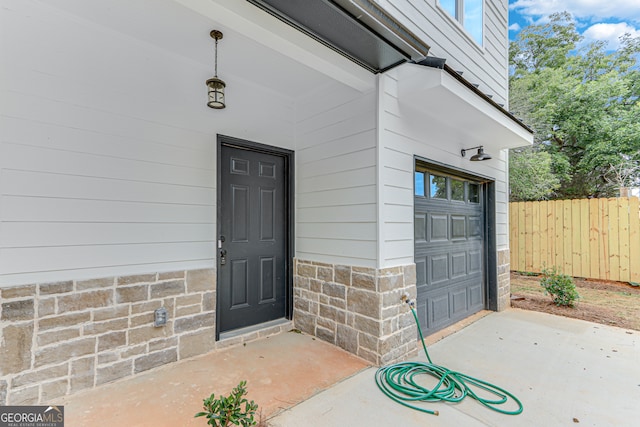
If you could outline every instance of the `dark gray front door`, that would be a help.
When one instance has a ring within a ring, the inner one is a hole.
[[[428,335],[483,309],[485,292],[484,287],[483,256],[485,250],[484,241],[484,233],[483,186],[479,183],[416,166],[415,179],[415,258],[417,273],[417,310],[422,329]]]
[[[220,174],[220,206],[219,215],[220,227],[218,263],[218,310],[219,332],[225,332],[285,317],[286,310],[287,254],[287,196],[286,191],[287,179],[286,160],[284,156],[236,146],[223,142],[221,147]]]

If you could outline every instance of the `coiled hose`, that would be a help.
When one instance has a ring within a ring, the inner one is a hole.
[[[438,416],[439,412],[412,404],[412,402],[431,402],[442,401],[455,403],[462,401],[465,397],[469,396],[490,409],[506,415],[519,415],[523,410],[523,405],[513,394],[502,388],[483,380],[433,364],[426,347],[416,312],[410,303],[411,310],[418,328],[419,335],[424,351],[429,363],[419,362],[401,362],[380,368],[376,373],[375,379],[377,385],[382,392],[396,402],[413,409]],[[437,384],[432,390],[420,385],[415,381],[420,375],[427,375],[438,379]],[[519,407],[514,410],[503,409],[498,406],[507,403],[510,399]],[[483,398],[477,394],[482,392]]]

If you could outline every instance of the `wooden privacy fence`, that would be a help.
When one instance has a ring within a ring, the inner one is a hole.
[[[640,216],[639,199],[635,197],[623,198],[562,200],[534,202],[518,202],[510,203],[510,254],[511,270],[531,272],[539,272],[546,267],[557,266],[563,273],[576,277],[624,281],[640,282]]]

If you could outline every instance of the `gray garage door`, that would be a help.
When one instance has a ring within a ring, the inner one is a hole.
[[[417,165],[415,175],[415,260],[417,271],[417,311],[424,334],[432,333],[483,309],[485,292],[483,267],[484,245],[484,229],[483,188],[480,183],[467,179],[450,175]]]

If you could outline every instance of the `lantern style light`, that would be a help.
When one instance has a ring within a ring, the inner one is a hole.
[[[218,78],[217,73],[217,54],[218,40],[223,39],[223,33],[218,30],[214,30],[209,34],[215,41],[215,71],[214,76],[206,81],[206,84],[208,88],[208,101],[207,105],[211,108],[217,109],[221,109],[225,108],[225,95],[224,93],[226,85],[224,81]]]

